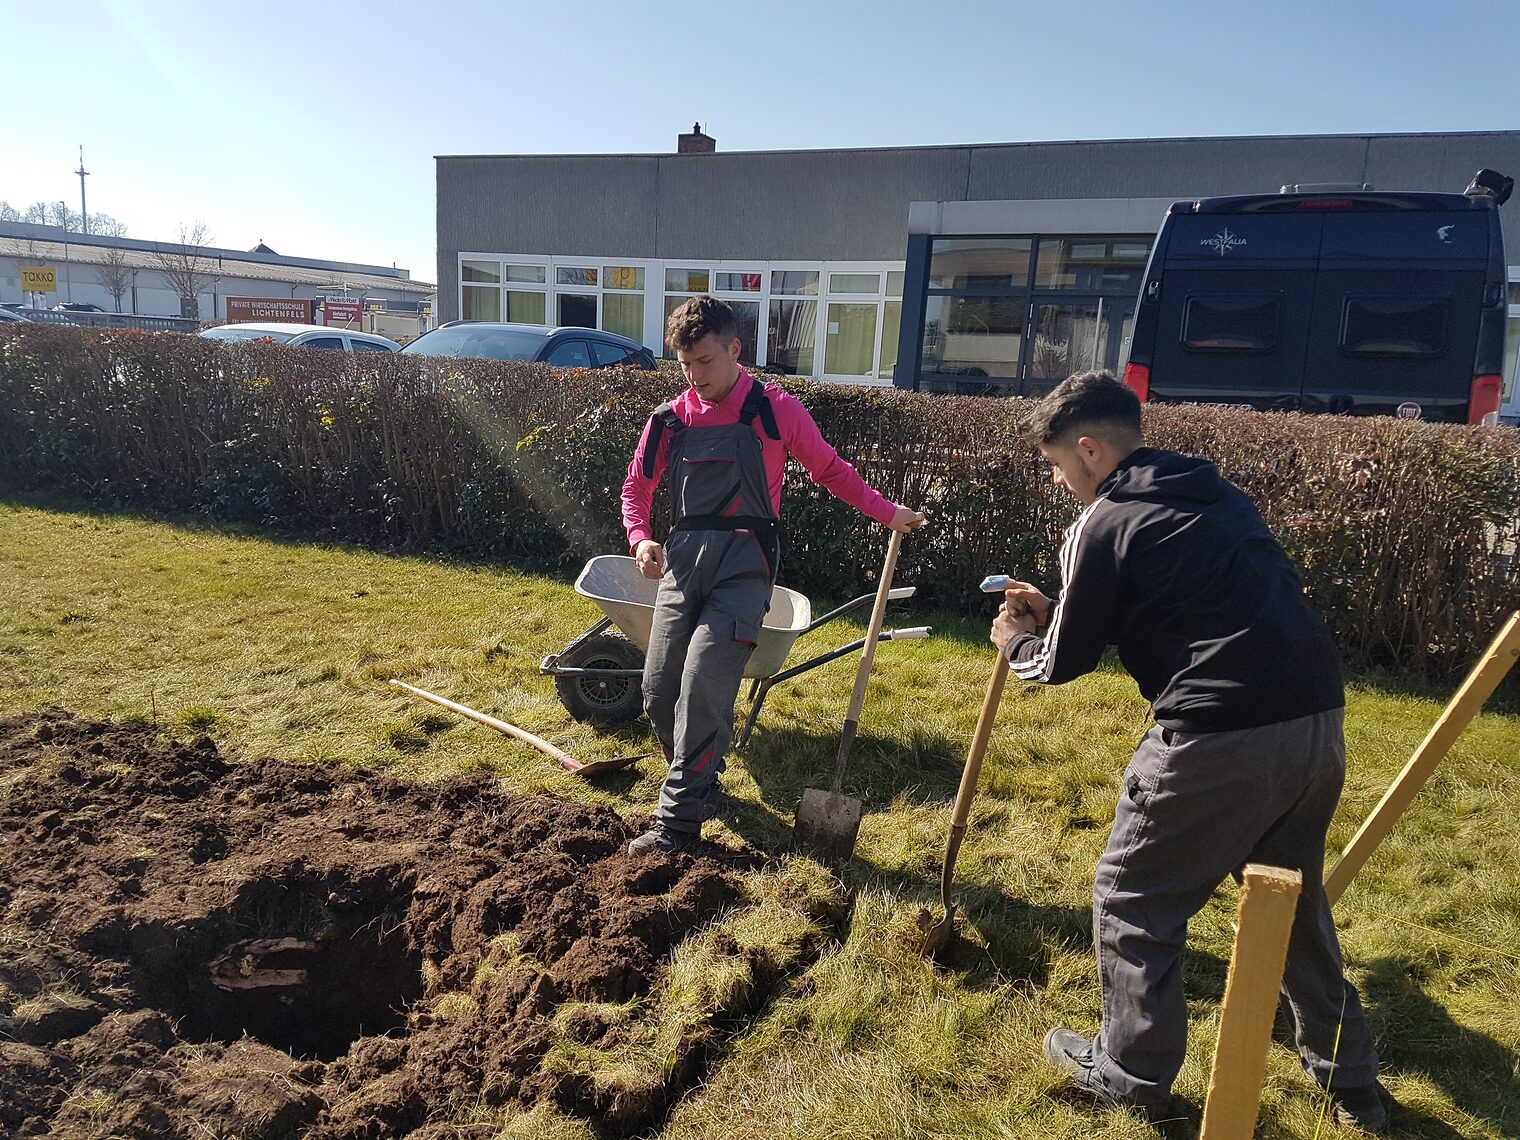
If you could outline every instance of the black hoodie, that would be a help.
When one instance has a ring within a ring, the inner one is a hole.
[[[1340,659],[1324,624],[1307,602],[1298,574],[1248,497],[1203,459],[1142,447],[1123,460],[1066,534],[1061,552],[1062,590],[1043,637],[1023,633],[1008,643],[1008,656],[1015,675],[1026,682],[1063,683],[1093,670],[1110,643],[1150,703],[1160,726],[1186,732],[1221,732],[1283,722],[1344,705]]]

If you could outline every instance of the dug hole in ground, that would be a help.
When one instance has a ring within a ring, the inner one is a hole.
[[[656,1125],[683,1092],[701,1080],[714,1048],[830,940],[843,913],[832,883],[807,863],[768,869],[753,850],[629,858],[631,827],[610,810],[506,792],[487,775],[419,786],[348,766],[225,759],[208,737],[176,743],[149,726],[90,721],[52,709],[0,721],[0,937],[0,1133],[16,1137],[487,1137],[527,1110],[577,1119],[598,1136],[629,1136]]]

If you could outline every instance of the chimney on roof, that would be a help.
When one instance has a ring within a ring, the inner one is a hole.
[[[699,122],[694,122],[692,132],[688,134],[682,134],[678,136],[678,154],[691,154],[714,153],[716,146],[715,139],[703,133]]]

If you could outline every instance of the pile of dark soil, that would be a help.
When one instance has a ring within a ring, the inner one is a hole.
[[[227,760],[207,737],[179,744],[148,727],[86,721],[59,710],[0,722],[0,1134],[22,1137],[386,1137],[468,1135],[460,1120],[489,1119],[491,1106],[541,1103],[583,1118],[602,1135],[629,1135],[649,1125],[700,1071],[677,1064],[669,1086],[614,1106],[599,1102],[584,1080],[541,1063],[551,1046],[556,1012],[588,1046],[615,1045],[616,1026],[579,1013],[656,992],[671,951],[686,935],[742,901],[747,855],[627,857],[630,826],[609,810],[505,792],[488,776],[420,786],[351,767]]]

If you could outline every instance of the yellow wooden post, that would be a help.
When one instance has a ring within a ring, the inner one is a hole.
[[[1471,672],[1417,750],[1352,839],[1326,877],[1325,892],[1332,906],[1342,895],[1348,884],[1387,835],[1460,735],[1520,656],[1520,612],[1514,613]]]
[[[1245,866],[1238,910],[1236,935],[1221,1012],[1219,1034],[1199,1140],[1250,1140],[1254,1132],[1272,1030],[1296,905],[1302,886],[1302,872],[1255,864]]]

